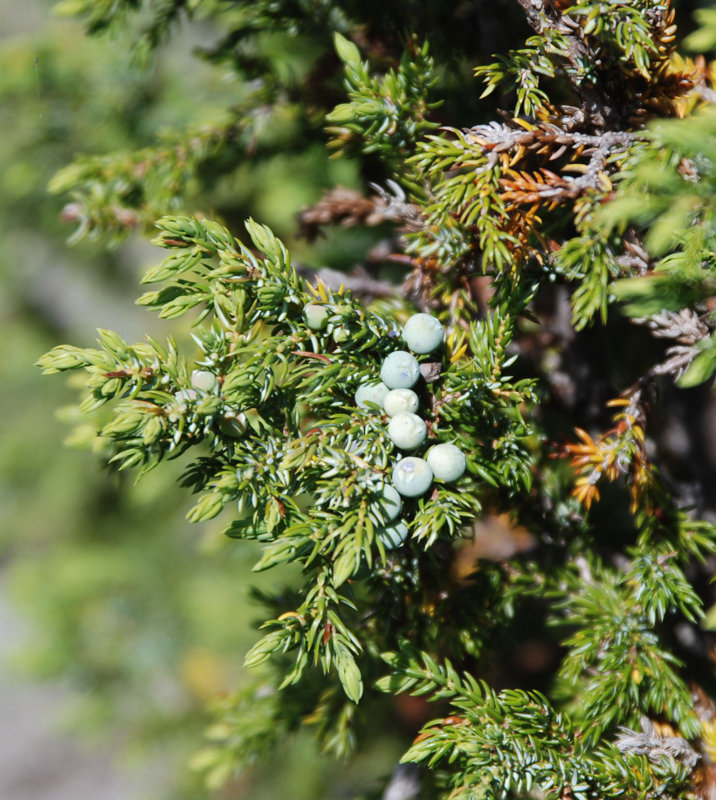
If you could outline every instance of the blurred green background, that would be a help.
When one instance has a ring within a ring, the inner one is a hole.
[[[0,629],[3,635],[0,692],[2,740],[11,744],[0,758],[0,796],[20,800],[78,798],[198,798],[210,796],[189,766],[209,721],[206,704],[246,683],[241,658],[257,636],[251,625],[262,613],[249,599],[248,584],[269,586],[277,577],[260,578],[250,573],[257,552],[218,535],[225,521],[192,527],[183,519],[192,499],[175,486],[183,464],[174,461],[133,487],[132,477],[104,469],[100,452],[89,453],[63,445],[72,427],[56,411],[74,400],[74,391],[60,378],[43,378],[33,362],[57,343],[91,345],[97,327],[112,328],[131,341],[148,334],[187,336],[133,305],[142,271],[160,258],[142,236],[131,236],[119,245],[85,239],[69,247],[73,226],[60,221],[67,197],[52,196],[46,188],[53,175],[79,154],[99,154],[151,146],[160,130],[206,120],[232,102],[239,88],[230,73],[194,58],[191,50],[214,33],[206,22],[178,31],[150,69],[142,71],[132,67],[129,42],[118,36],[89,39],[78,22],[53,17],[51,0],[6,0],[0,6],[0,278],[1,372],[0,493],[3,511],[0,526]],[[329,161],[320,142],[298,154],[276,152],[259,163],[240,166],[212,184],[212,193],[189,185],[186,210],[215,214],[234,225],[250,213],[290,240],[296,212],[330,184],[357,185],[356,168],[349,162]],[[361,797],[389,774],[405,743],[375,738],[372,748],[349,767],[320,759],[309,737],[298,736],[267,767],[259,767],[221,792],[221,798],[290,798]],[[346,233],[321,245],[313,256],[340,265],[363,234]],[[93,448],[90,425],[73,438]]]

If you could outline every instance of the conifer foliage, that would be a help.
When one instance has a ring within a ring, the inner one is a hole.
[[[136,57],[145,63],[182,17],[208,17],[222,36],[203,56],[244,79],[243,95],[219,123],[172,132],[153,149],[80,159],[57,175],[52,190],[71,193],[65,215],[86,235],[116,239],[135,229],[159,229],[154,242],[168,254],[142,279],[149,289],[137,300],[166,320],[182,320],[194,343],[149,339],[133,344],[103,329],[95,349],[60,345],[39,360],[46,373],[81,371],[85,380],[79,410],[95,419],[111,464],[141,474],[180,454],[189,461],[182,482],[197,497],[188,518],[197,522],[222,515],[228,536],[262,543],[257,571],[293,564],[299,577],[285,590],[259,595],[267,610],[261,636],[245,660],[257,681],[216,705],[217,722],[194,763],[216,787],[274,749],[299,727],[310,726],[327,754],[349,756],[385,715],[384,706],[409,693],[431,702],[403,760],[421,764],[424,797],[691,798],[713,792],[716,722],[708,579],[716,551],[708,470],[691,457],[703,444],[689,439],[677,453],[662,433],[689,401],[699,414],[708,393],[694,393],[716,373],[715,293],[716,99],[706,58],[679,55],[676,17],[668,1],[524,0],[503,7],[506,30],[490,46],[525,30],[525,39],[499,53],[480,53],[471,25],[487,26],[492,4],[386,1],[377,8],[349,2],[76,2],[60,4],[86,18],[90,32],[136,25]],[[403,267],[402,283],[359,272],[306,271],[268,227],[250,218],[241,229],[190,211],[197,185],[208,194],[223,172],[321,141],[335,157],[360,160],[368,176],[363,192],[336,186],[299,215],[297,230],[311,242],[335,226],[377,228],[379,256],[358,252],[354,261]],[[386,357],[412,348],[420,369],[414,391],[427,438],[415,448],[396,446],[380,396],[355,393],[379,382]],[[393,490],[395,464],[424,457],[435,444],[451,444],[467,458],[465,472],[452,481],[435,477],[421,494]],[[443,343],[425,353],[405,343],[404,324],[417,312],[431,314],[446,329]],[[707,50],[716,44],[715,14],[709,10],[680,50]],[[275,55],[282,45],[310,53],[310,66],[290,71]],[[499,555],[484,559],[484,530],[504,545]],[[541,667],[527,656],[529,645],[541,648]]]

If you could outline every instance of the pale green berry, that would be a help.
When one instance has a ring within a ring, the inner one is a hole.
[[[217,382],[217,378],[213,373],[206,370],[194,370],[191,375],[191,383],[194,388],[204,392],[210,392],[215,386]]]
[[[403,328],[403,337],[410,350],[419,354],[429,353],[437,349],[442,343],[444,339],[444,328],[437,318],[429,314],[419,313],[410,317]]]
[[[326,307],[313,303],[309,303],[304,306],[303,312],[306,322],[309,328],[316,331],[324,330],[327,325],[330,312]]]
[[[332,338],[336,344],[341,344],[347,342],[351,337],[351,332],[348,326],[344,325],[340,325],[334,329],[332,333]]]
[[[425,440],[427,436],[427,428],[426,424],[420,417],[415,414],[407,412],[400,412],[391,418],[388,427],[388,435],[395,445],[403,450],[413,450],[420,446]]]
[[[354,396],[356,405],[360,408],[365,409],[369,408],[368,403],[373,403],[381,408],[389,389],[383,382],[372,383],[366,383],[359,386]]]
[[[389,484],[385,484],[382,489],[381,496],[373,507],[376,510],[378,518],[383,522],[395,520],[402,510],[402,501],[400,495],[393,486]]]
[[[433,479],[433,473],[426,461],[416,457],[407,457],[400,460],[393,469],[392,480],[393,485],[400,494],[406,497],[417,497],[422,495],[428,490]]]
[[[466,467],[466,458],[464,454],[458,447],[453,444],[446,443],[436,445],[429,450],[426,456],[427,463],[433,471],[434,477],[447,482],[455,481],[461,477],[465,471]]]
[[[391,417],[401,412],[416,413],[419,407],[419,399],[416,393],[410,389],[393,389],[388,392],[385,398],[383,405],[385,411]]]
[[[389,389],[406,388],[411,388],[417,381],[420,375],[420,365],[413,355],[405,351],[398,350],[388,355],[382,363],[380,374],[383,381]]]
[[[386,550],[391,550],[400,547],[405,541],[408,535],[409,530],[407,525],[403,520],[393,524],[377,530],[377,535]]]

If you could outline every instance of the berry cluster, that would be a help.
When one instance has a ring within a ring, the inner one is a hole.
[[[404,350],[395,351],[385,358],[380,369],[381,382],[361,384],[355,394],[355,401],[358,407],[368,410],[377,407],[389,416],[388,436],[400,451],[412,453],[422,447],[427,439],[428,431],[425,421],[417,414],[420,404],[418,395],[413,389],[420,377],[420,365],[413,353],[420,355],[431,353],[443,344],[444,330],[440,322],[430,314],[420,313],[411,316],[403,328],[403,339],[412,353]],[[402,497],[415,498],[425,494],[435,478],[447,482],[457,481],[466,469],[466,457],[454,444],[445,443],[432,446],[423,457],[409,455],[399,458],[392,471],[392,485],[384,486],[381,510],[391,523],[402,510]],[[408,534],[406,522],[400,521],[381,529],[378,533],[384,546],[389,549],[401,546]]]

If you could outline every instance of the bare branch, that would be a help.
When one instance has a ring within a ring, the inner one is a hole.
[[[647,717],[643,716],[640,720],[643,733],[636,732],[624,727],[620,728],[621,733],[616,738],[615,743],[620,752],[629,752],[641,755],[646,755],[650,761],[658,761],[663,755],[680,760],[689,770],[695,767],[700,757],[685,739],[675,736],[662,736],[656,733],[654,725]]]
[[[653,377],[669,375],[678,380],[700,351],[698,345],[700,341],[710,335],[711,329],[704,319],[691,309],[685,308],[677,312],[665,310],[648,318],[633,318],[633,322],[647,327],[655,338],[672,338],[681,344],[666,349],[666,359],[649,370],[646,377]]]
[[[301,235],[311,241],[322,233],[321,228],[327,225],[339,225],[343,227],[368,226],[376,226],[389,221],[405,230],[418,230],[424,225],[422,214],[418,207],[407,201],[406,196],[398,184],[393,181],[388,181],[389,191],[373,184],[372,188],[376,190],[376,196],[366,197],[356,190],[338,187],[327,192],[316,205],[301,210],[298,215]]]

